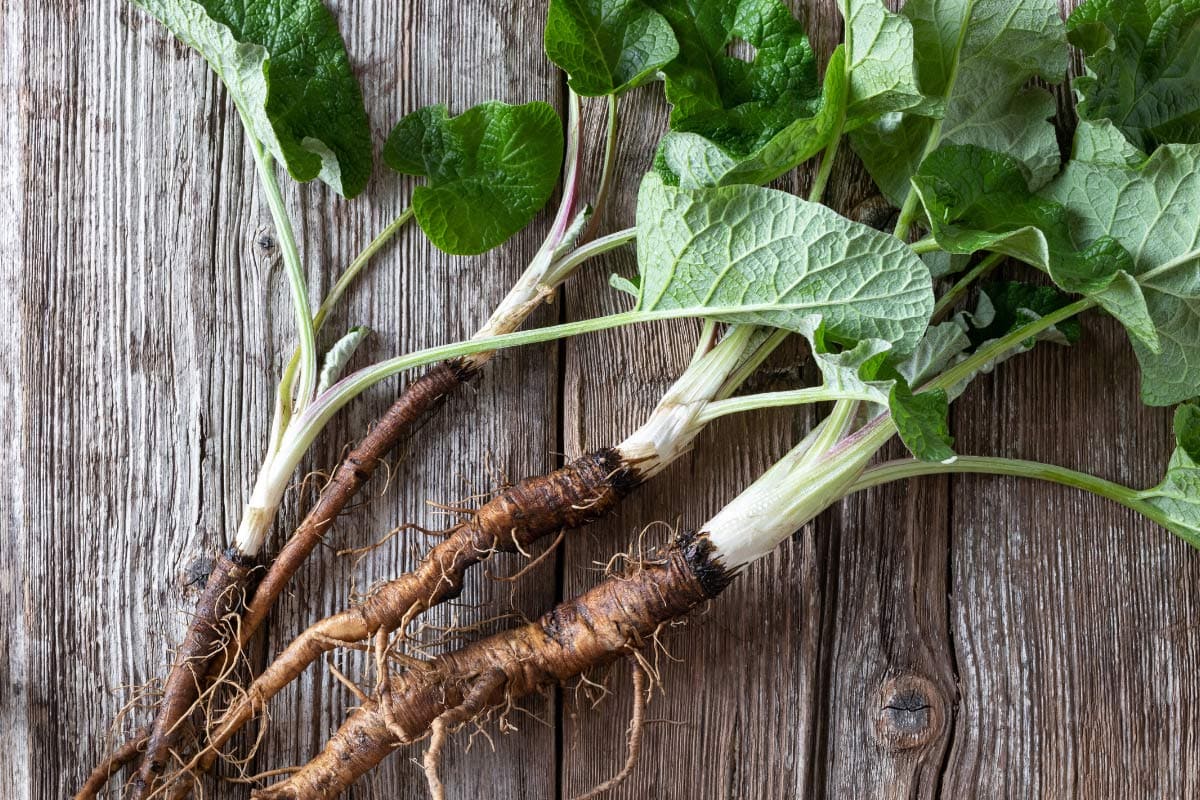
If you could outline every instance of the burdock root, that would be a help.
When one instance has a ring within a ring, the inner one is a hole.
[[[326,651],[364,641],[377,632],[398,630],[425,610],[460,595],[467,570],[495,552],[518,552],[537,540],[560,531],[581,527],[605,514],[641,482],[635,468],[626,464],[615,450],[604,449],[585,455],[547,475],[526,479],[497,495],[434,547],[415,570],[374,590],[361,604],[316,623],[295,639],[249,688],[243,698],[218,721],[209,735],[210,754],[220,747],[272,697]]]
[[[149,740],[134,740],[133,747],[145,747],[146,754],[132,786],[134,799],[149,797],[165,767],[167,754],[177,738],[184,716],[193,707],[205,681],[204,675],[221,674],[258,628],[293,575],[320,542],[343,509],[373,475],[385,455],[393,449],[417,423],[457,387],[470,379],[478,368],[456,360],[437,364],[408,386],[362,440],[341,463],[298,528],[278,554],[248,602],[233,637],[217,637],[213,621],[224,615],[210,616],[204,604],[212,601],[207,588],[167,681],[163,701],[156,714]],[[103,783],[94,785],[101,767],[96,768],[76,797],[82,800],[95,797]],[[225,586],[240,598],[242,586]],[[214,570],[213,578],[219,577],[219,570]]]
[[[431,750],[440,747],[446,731],[474,721],[544,687],[555,685],[643,648],[662,625],[682,617],[699,604],[719,594],[733,576],[712,558],[712,547],[705,535],[687,534],[622,575],[611,577],[577,598],[561,604],[534,622],[484,639],[429,661],[426,665],[392,676],[375,696],[353,711],[319,756],[284,781],[257,791],[254,796],[263,800],[333,798],[399,746],[432,736]],[[440,786],[434,773],[430,786]]]
[[[148,796],[167,765],[169,754],[184,722],[200,695],[213,654],[223,648],[227,640],[235,638],[226,618],[236,611],[244,596],[254,568],[254,560],[242,556],[230,547],[217,561],[196,607],[195,617],[179,649],[163,690],[162,699],[149,735],[141,766],[131,785],[132,796],[137,800]]]

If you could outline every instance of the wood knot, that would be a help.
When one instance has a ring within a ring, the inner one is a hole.
[[[277,254],[278,245],[277,241],[270,231],[261,228],[255,237],[255,246],[261,255],[267,257],[272,257]]]
[[[891,751],[900,751],[922,747],[935,739],[942,733],[946,718],[946,703],[937,687],[929,679],[913,674],[906,674],[885,681],[878,694],[879,704],[875,714],[875,734],[878,741],[883,747]]]

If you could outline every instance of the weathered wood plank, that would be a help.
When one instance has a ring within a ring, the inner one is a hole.
[[[84,8],[73,4],[30,6],[6,19],[5,99],[21,113],[6,130],[5,154],[25,167],[12,198],[22,198],[19,235],[5,241],[5,269],[18,307],[9,339],[21,341],[19,366],[11,381],[21,440],[14,510],[17,547],[4,550],[6,569],[25,576],[5,608],[15,621],[9,673],[20,690],[5,701],[5,719],[29,734],[13,765],[12,797],[63,797],[106,746],[103,733],[125,697],[111,690],[162,674],[209,556],[232,532],[262,449],[274,380],[292,338],[283,277],[274,262],[269,223],[235,117],[207,66],[136,8],[114,0]],[[380,143],[391,123],[421,103],[446,102],[455,110],[485,99],[558,99],[561,81],[530,42],[540,41],[542,12],[535,4],[492,3],[468,7],[432,3],[337,4]],[[401,521],[436,522],[424,500],[452,501],[495,487],[500,470],[516,477],[550,468],[557,439],[555,348],[507,354],[413,443],[416,455],[393,470],[390,494],[336,526],[334,545],[362,545]],[[381,356],[470,335],[532,254],[547,223],[544,218],[517,241],[486,258],[445,258],[412,231],[371,271],[369,291],[355,294],[328,332],[365,320],[378,331],[366,355]],[[315,186],[286,189],[315,287],[326,288],[339,267],[399,210],[410,184],[380,171],[368,198],[348,203]],[[314,619],[346,604],[353,578],[361,588],[412,563],[406,539],[378,549],[359,569],[326,551],[299,577],[296,594],[283,603],[263,651],[272,651]],[[350,697],[319,667],[279,700],[258,763],[276,766],[306,759],[342,719]],[[553,732],[531,725],[525,736],[504,738],[496,761],[529,765],[496,788],[453,749],[444,768],[449,781],[497,796],[543,796],[553,792],[555,765],[528,756],[553,748]],[[331,465],[343,443],[389,401],[381,390],[339,420],[305,469]],[[354,796],[424,796],[420,774],[398,756]],[[550,580],[528,582],[516,595],[517,607],[533,613],[554,597],[553,567]],[[485,608],[460,612],[466,622],[494,613],[509,590],[473,586],[467,595]],[[357,658],[336,657],[339,665],[366,680]],[[294,501],[283,513],[281,530],[297,520]],[[214,788],[223,797],[245,793],[227,784]]]
[[[14,734],[0,756],[0,796],[61,798],[106,745],[101,734],[124,698],[110,690],[161,674],[209,555],[233,529],[262,444],[273,381],[290,339],[290,317],[263,207],[235,119],[207,67],[127,3],[0,3],[5,108],[0,259],[5,331],[18,353],[0,368],[1,435],[8,466],[0,559],[5,691],[0,723]],[[1006,479],[958,478],[888,487],[842,503],[752,570],[699,620],[664,638],[664,692],[653,701],[641,765],[617,797],[1191,796],[1200,792],[1194,757],[1200,647],[1192,622],[1199,563],[1189,549],[1127,513],[1069,491]],[[417,436],[386,492],[337,524],[334,546],[364,545],[401,521],[439,523],[424,500],[453,501],[494,487],[500,478],[543,472],[568,455],[616,441],[638,424],[688,360],[696,327],[683,324],[605,334],[507,354]],[[1042,458],[1135,484],[1155,481],[1170,442],[1166,417],[1137,403],[1132,354],[1113,325],[1093,319],[1076,353],[1043,347],[978,383],[953,416],[960,451]],[[421,104],[558,98],[562,85],[538,50],[545,3],[336,3],[380,142],[392,120]],[[519,589],[514,604],[529,615],[595,582],[613,551],[633,548],[649,522],[696,526],[782,454],[813,421],[807,413],[778,412],[717,423],[689,456],[630,500],[617,516],[574,538]],[[622,765],[629,700],[628,671],[619,665],[606,681],[614,693],[594,712],[567,688],[562,704],[535,698],[519,732],[464,754],[465,737],[451,745],[443,774],[457,796],[571,797],[609,776]],[[411,231],[379,262],[328,334],[364,320],[379,331],[364,359],[467,336],[536,247],[546,215],[515,243],[477,260],[445,258]],[[287,191],[317,287],[399,210],[411,184],[381,172],[366,199],[346,203],[315,186]],[[413,539],[397,537],[360,563],[324,551],[300,576],[256,655],[263,658],[316,618],[343,606],[351,592],[411,565]],[[305,760],[339,723],[352,699],[319,667],[274,703],[274,719],[251,771]],[[607,229],[631,224],[633,187],[645,168],[666,109],[645,90],[624,101],[624,152]],[[617,309],[606,275],[633,269],[626,251],[591,265],[535,323]],[[414,751],[399,753],[350,794],[355,797],[425,797]],[[340,419],[304,469],[321,469],[390,397],[379,390]],[[476,578],[457,613],[468,624],[508,607],[508,588]],[[843,154],[827,201],[845,212],[870,192],[851,155]],[[826,56],[839,36],[834,2],[809,0],[803,6],[818,49]],[[804,361],[793,351],[778,358],[761,386],[793,382]],[[354,677],[371,680],[360,656],[339,654],[333,661]],[[244,797],[244,790],[214,782],[216,797]],[[594,144],[602,120],[589,103]]]
[[[663,635],[666,653],[659,659],[665,689],[649,706],[650,724],[637,770],[611,797],[658,797],[796,797],[804,795],[816,769],[811,759],[818,732],[820,621],[826,597],[820,566],[825,542],[802,534],[763,562],[755,565],[697,620],[682,631]],[[791,447],[811,422],[810,413],[785,411],[721,420],[699,438],[695,450],[624,503],[616,516],[570,541],[566,547],[564,590],[571,595],[593,584],[613,551],[636,549],[640,529],[653,522],[667,523],[647,531],[646,544],[665,540],[669,526],[697,527]],[[637,426],[686,364],[697,339],[695,326],[679,325],[608,333],[567,343],[564,415],[569,453],[615,443]],[[609,682],[614,694],[596,711],[573,706],[569,691],[564,701],[563,797],[576,796],[614,774],[624,762],[631,691],[627,668],[618,667]],[[633,222],[633,189],[648,166],[667,112],[659,97],[640,92],[624,101],[620,187],[608,219],[613,229]],[[614,311],[618,302],[605,280],[609,271],[632,273],[632,255],[624,252],[587,273],[567,290],[568,317],[576,318]],[[831,4],[808,4],[810,31],[832,32],[837,9]],[[780,388],[799,374],[795,347],[772,362]],[[814,38],[825,56],[834,47],[830,36]],[[799,192],[803,182],[792,177],[787,186]]]

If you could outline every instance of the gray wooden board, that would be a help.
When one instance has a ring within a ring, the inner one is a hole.
[[[3,191],[0,195],[0,274],[4,332],[14,354],[0,365],[5,480],[0,593],[4,639],[0,797],[62,798],[110,743],[106,730],[130,689],[162,673],[210,556],[232,531],[261,450],[276,375],[292,341],[287,299],[267,215],[235,116],[207,67],[141,12],[118,0],[93,3],[0,1]],[[698,618],[667,636],[640,767],[614,798],[934,797],[1183,797],[1196,795],[1197,642],[1194,623],[1200,562],[1182,543],[1111,505],[1072,491],[1013,480],[968,477],[910,482],[847,499],[759,564]],[[621,438],[638,424],[690,357],[697,326],[682,324],[620,331],[506,353],[415,436],[367,501],[337,523],[329,546],[301,572],[253,656],[264,659],[314,619],[345,606],[351,594],[410,566],[419,538],[398,535],[358,562],[333,551],[370,543],[404,520],[435,527],[446,521],[426,500],[453,503]],[[1045,459],[1137,485],[1153,482],[1170,448],[1169,417],[1137,403],[1133,355],[1114,324],[1092,318],[1075,353],[1045,347],[981,381],[957,404],[953,421],[960,451]],[[539,51],[544,3],[335,2],[380,143],[401,113],[437,101],[457,110],[484,99],[563,101],[564,84]],[[810,413],[778,411],[718,422],[688,455],[602,523],[576,535],[520,585],[510,606],[529,616],[596,582],[610,556],[699,523],[753,479],[812,423]],[[515,734],[456,740],[442,770],[453,797],[572,797],[614,773],[623,762],[630,698],[628,668],[619,664],[600,677],[611,693],[596,706],[574,686],[527,703]],[[411,230],[383,255],[329,326],[328,337],[356,323],[375,327],[364,359],[465,337],[478,325],[536,248],[549,219],[547,213],[506,247],[478,259],[447,258]],[[314,185],[286,188],[316,291],[402,206],[412,184],[380,169],[366,197],[349,203]],[[320,666],[280,695],[251,771],[305,761],[343,718],[354,699]],[[632,194],[667,112],[651,90],[623,100],[622,153],[606,230],[632,224]],[[619,309],[606,275],[633,269],[628,249],[588,265],[534,325]],[[424,797],[416,749],[397,753],[350,793],[355,797]],[[348,439],[388,404],[394,385],[374,391],[339,418],[303,468],[327,469]],[[510,607],[509,587],[474,577],[461,606],[434,615],[433,622],[479,623]],[[843,152],[826,201],[845,212],[871,193],[859,166]],[[809,0],[800,10],[826,58],[840,28],[833,0]],[[757,386],[789,386],[812,369],[794,347],[775,358]],[[355,653],[332,658],[350,676],[370,681],[368,665]],[[279,528],[295,523],[312,484],[290,497]],[[603,114],[589,102],[588,141],[598,143]],[[235,784],[211,782],[209,796],[245,797]],[[803,192],[806,173],[782,183]]]

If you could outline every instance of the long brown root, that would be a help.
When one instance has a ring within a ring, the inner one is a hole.
[[[460,595],[468,569],[495,552],[518,552],[537,540],[560,531],[581,527],[605,514],[640,483],[636,470],[624,463],[618,451],[604,449],[585,455],[549,474],[523,480],[484,504],[472,518],[456,527],[450,535],[435,545],[415,570],[377,588],[361,604],[316,623],[299,636],[257,678],[240,701],[233,705],[211,732],[209,748],[219,748],[272,697],[326,651],[365,640],[380,631],[390,632],[405,627],[412,619],[429,608]]]
[[[106,783],[126,765],[132,762],[140,755],[147,740],[148,727],[139,730],[123,744],[111,753],[92,770],[74,796],[74,800],[91,800],[97,796]]]
[[[431,660],[427,669],[411,670],[391,677],[387,689],[352,712],[321,754],[288,779],[258,791],[254,796],[266,800],[332,798],[399,746],[428,736],[439,720],[465,724],[530,694],[637,651],[648,644],[661,625],[680,618],[701,603],[717,595],[733,576],[712,558],[712,547],[706,536],[688,534],[659,551],[656,558],[641,563],[621,575],[608,578],[585,594],[563,603],[534,622],[487,638]],[[447,718],[456,708],[466,711]]]
[[[408,386],[357,446],[343,460],[298,528],[276,556],[247,607],[242,624],[243,644],[256,631],[291,578],[324,537],[334,520],[374,473],[385,455],[399,443],[415,424],[456,388],[470,379],[475,371],[456,360],[437,364]]]
[[[196,607],[196,614],[176,655],[175,661],[164,685],[163,695],[151,728],[141,766],[131,785],[131,796],[136,800],[143,800],[153,792],[159,777],[167,765],[170,752],[178,738],[184,722],[200,695],[211,659],[231,632],[225,619],[241,602],[253,571],[254,562],[230,547],[217,561]]]
[[[176,737],[182,718],[193,706],[204,682],[203,675],[224,674],[231,662],[262,623],[285,586],[311,552],[319,544],[337,516],[375,472],[384,457],[404,438],[414,425],[448,395],[477,371],[477,367],[456,360],[437,364],[409,385],[358,445],[343,460],[292,537],[276,557],[243,612],[237,636],[220,643],[214,622],[222,617],[205,613],[205,602],[211,599],[208,587],[165,684],[166,689],[153,726],[151,741],[140,735],[123,746],[120,751],[145,749],[146,755],[133,787],[134,798],[148,797],[165,765],[166,753]],[[101,763],[88,778],[87,788],[105,765]],[[210,581],[221,576],[215,569]],[[90,791],[92,796],[99,791],[99,785]]]

